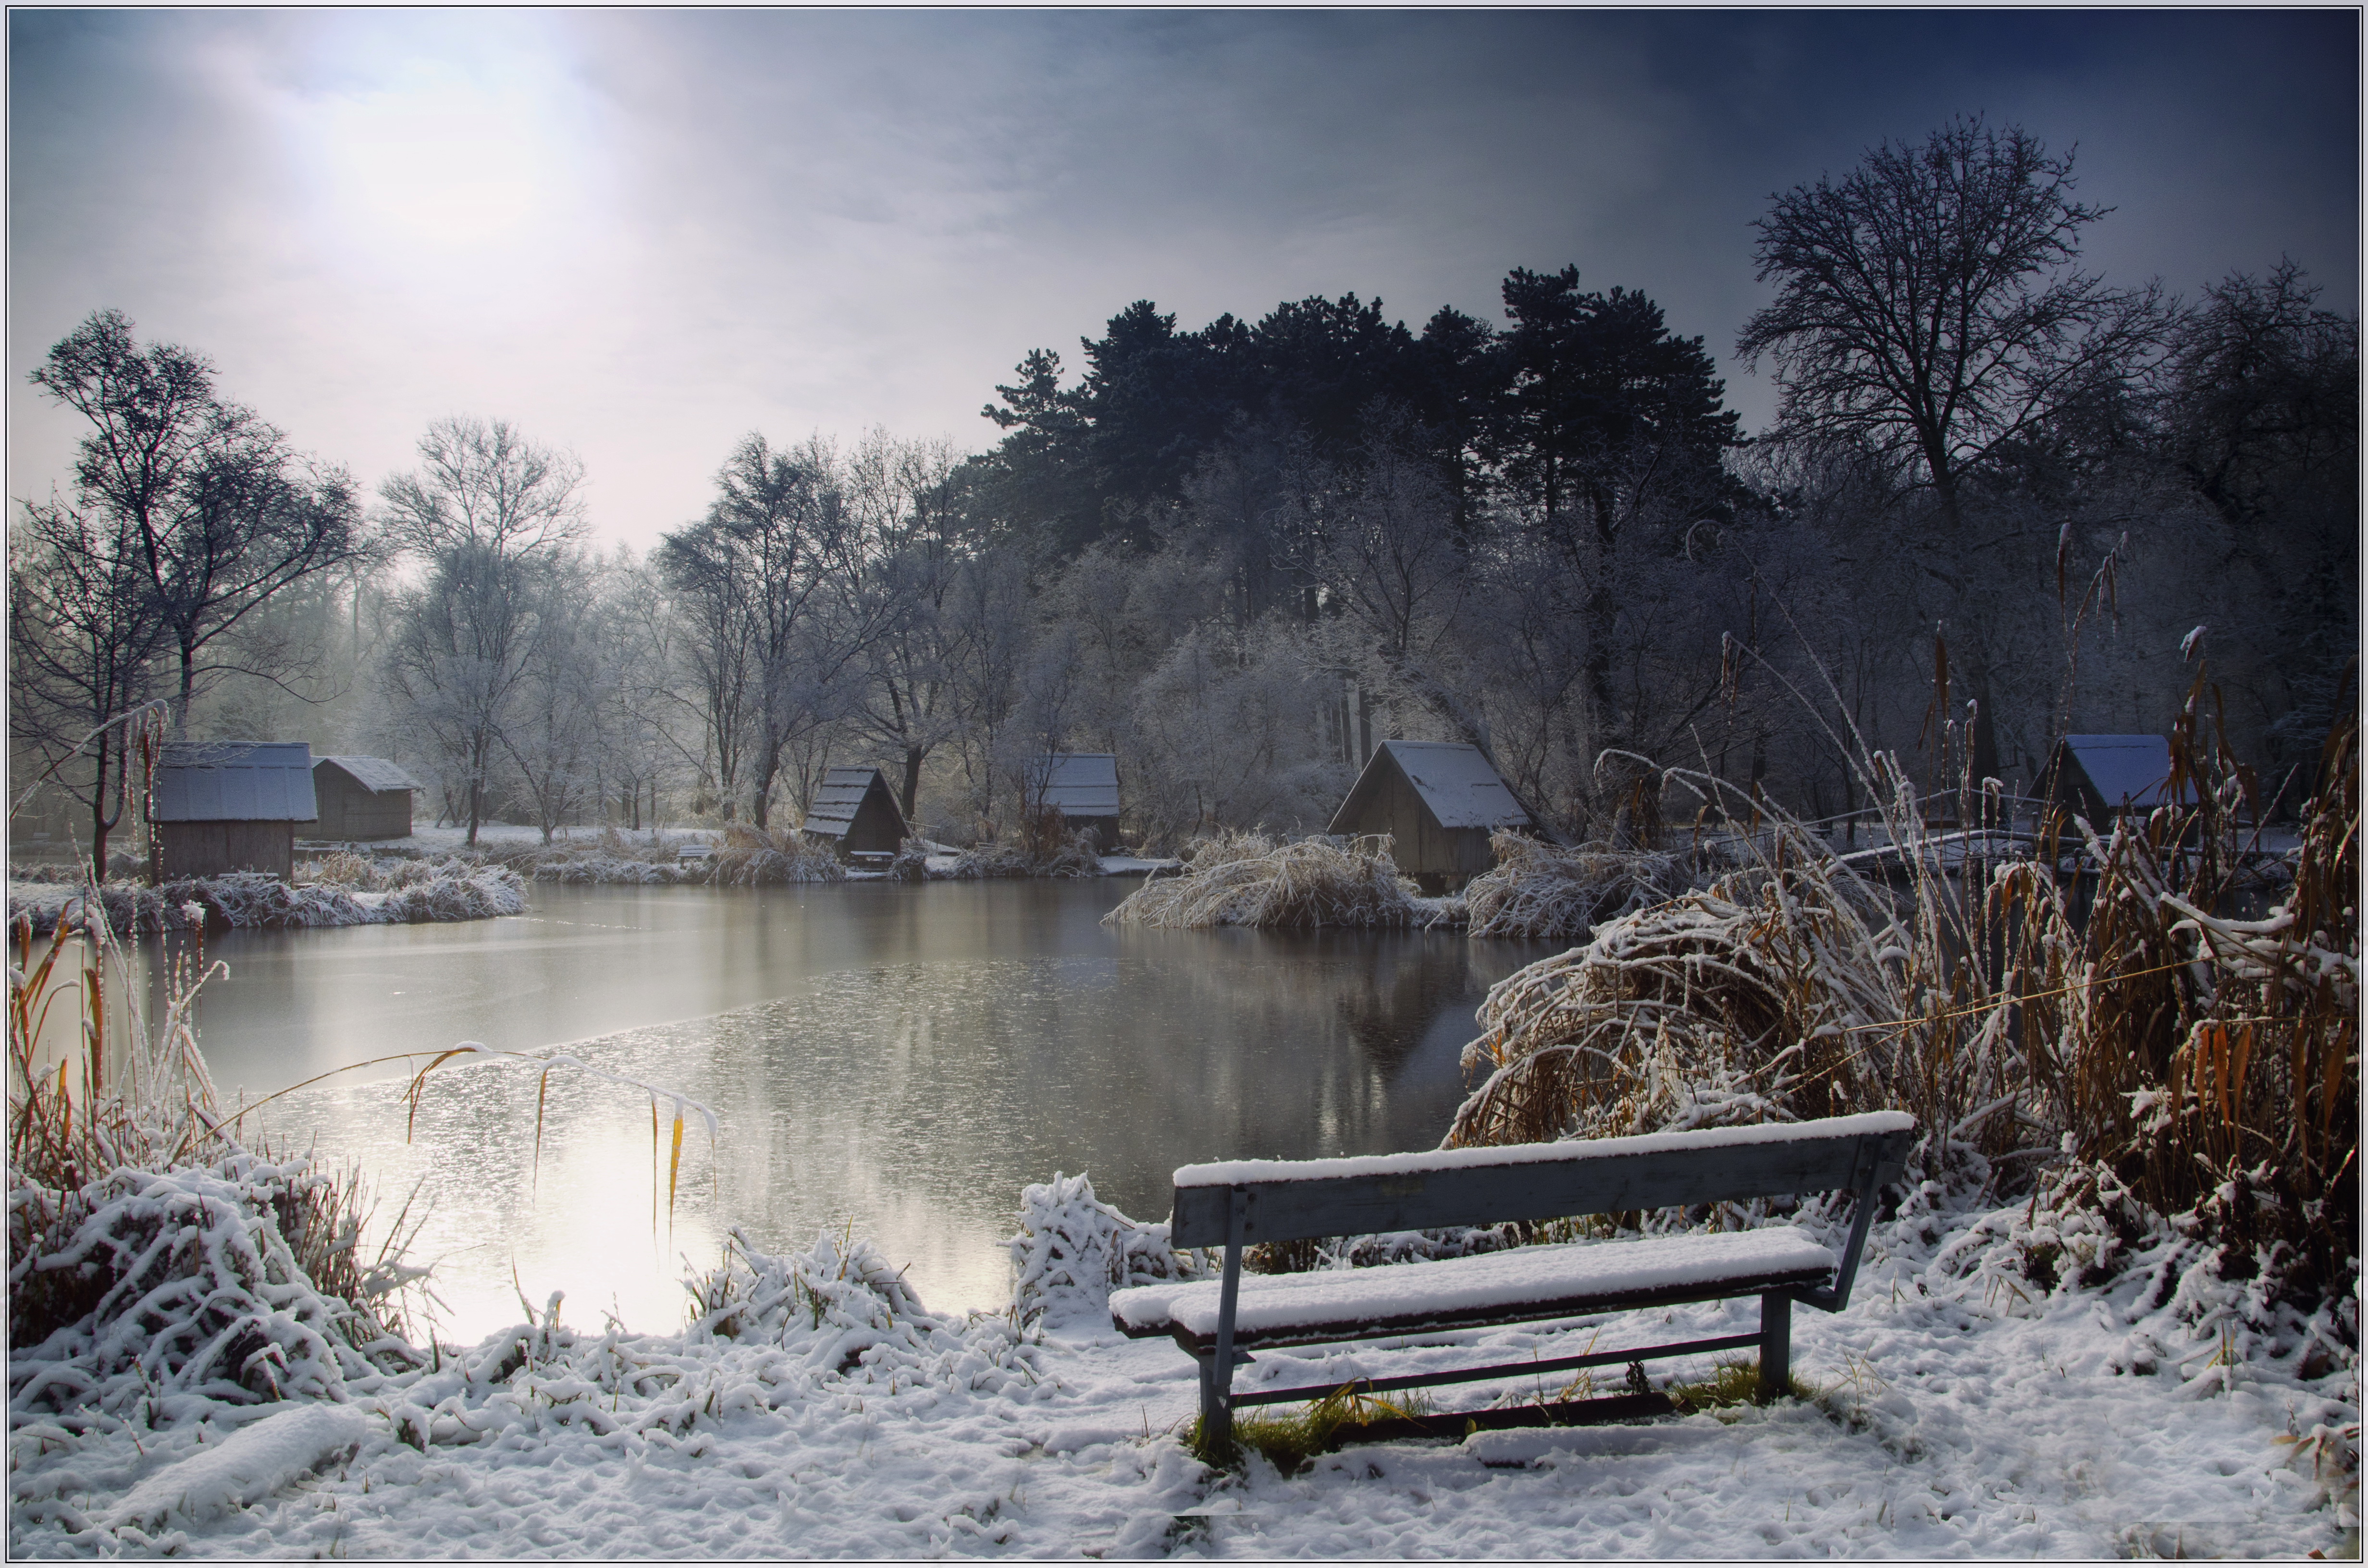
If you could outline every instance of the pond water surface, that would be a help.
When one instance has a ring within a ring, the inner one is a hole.
[[[742,889],[533,887],[529,915],[461,925],[230,933],[209,945],[231,970],[201,995],[201,1044],[224,1097],[255,1097],[350,1063],[472,1040],[510,1051],[563,1048],[592,1067],[664,1086],[712,1107],[721,1123],[713,1145],[693,1119],[670,1213],[648,1095],[570,1069],[551,1074],[537,1151],[537,1074],[497,1063],[441,1069],[430,1078],[408,1141],[399,1068],[346,1074],[276,1099],[263,1113],[275,1138],[363,1167],[390,1214],[416,1187],[447,1338],[472,1341],[564,1289],[570,1324],[669,1330],[682,1322],[681,1263],[712,1264],[729,1225],[774,1251],[847,1229],[881,1245],[935,1311],[1006,1305],[1019,1189],[1059,1173],[1090,1172],[1098,1197],[1141,1219],[1165,1216],[1174,1166],[1204,1159],[1377,1153],[1435,1145],[1463,1093],[1458,1058],[1486,986],[1552,948],[1436,933],[1157,931],[1100,924],[1133,879]]]

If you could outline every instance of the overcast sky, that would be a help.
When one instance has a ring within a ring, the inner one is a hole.
[[[1751,224],[1773,190],[1843,171],[1882,139],[1915,139],[1955,113],[2020,123],[2077,159],[2082,197],[2117,209],[2091,232],[2086,260],[2121,282],[2157,276],[2180,292],[2292,256],[2345,312],[2359,309],[2359,37],[2355,12],[1290,12],[16,11],[9,13],[8,494],[46,494],[81,432],[24,381],[51,342],[105,306],[216,361],[221,387],[370,486],[407,468],[425,423],[461,411],[504,418],[584,458],[596,531],[642,547],[704,509],[713,472],[741,433],[948,436],[967,450],[992,443],[979,409],[1030,347],[1064,352],[1139,297],[1198,327],[1223,311],[1257,318],[1282,300],[1355,291],[1416,327],[1443,302],[1498,321],[1503,273],[1577,263],[1586,286],[1641,288],[1718,358],[1749,428],[1770,417],[1771,391],[1728,363],[1737,329],[1770,291],[1753,278]]]

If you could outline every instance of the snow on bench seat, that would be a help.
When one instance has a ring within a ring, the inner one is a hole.
[[[1833,1252],[1793,1227],[1782,1226],[1744,1232],[1670,1236],[1627,1242],[1536,1245],[1471,1257],[1306,1274],[1245,1278],[1239,1284],[1235,1333],[1238,1344],[1276,1346],[1645,1305],[1656,1302],[1716,1298],[1829,1282],[1839,1265]],[[1214,1342],[1222,1281],[1137,1286],[1110,1295],[1113,1324],[1133,1337],[1169,1334],[1196,1349]]]

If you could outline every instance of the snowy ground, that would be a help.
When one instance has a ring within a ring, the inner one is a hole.
[[[1018,1333],[1008,1317],[939,1321],[851,1281],[828,1244],[770,1279],[780,1307],[740,1338],[515,1329],[429,1370],[353,1389],[347,1403],[230,1408],[182,1395],[154,1401],[154,1431],[14,1413],[10,1553],[565,1557],[973,1556],[1508,1557],[1862,1555],[1935,1557],[2356,1554],[2356,1493],[2317,1433],[2359,1420],[2356,1376],[2294,1351],[2246,1354],[2235,1288],[2175,1280],[2173,1241],[2142,1253],[2103,1290],[2026,1293],[1967,1261],[1966,1219],[1881,1226],[1847,1313],[1795,1312],[1796,1363],[1821,1400],[1634,1425],[1349,1447],[1287,1478],[1258,1460],[1237,1476],[1205,1470],[1174,1435],[1193,1411],[1192,1364],[1168,1342],[1120,1340],[1085,1301],[1049,1332]],[[1611,1324],[1445,1336],[1327,1362],[1341,1376],[1535,1347],[1542,1358],[1633,1331]],[[1748,1329],[1756,1308],[1739,1303],[1676,1310],[1678,1335]],[[1277,1352],[1251,1370],[1304,1381]]]

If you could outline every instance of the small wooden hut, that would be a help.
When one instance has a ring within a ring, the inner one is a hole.
[[[158,882],[242,870],[264,871],[286,879],[291,874],[296,824],[316,821],[317,812],[308,743],[166,742],[161,749],[149,801],[152,878]]]
[[[909,831],[883,772],[877,767],[842,767],[827,769],[801,830],[807,835],[832,845],[843,858],[870,854],[895,855]]]
[[[1430,893],[1459,887],[1494,864],[1489,837],[1495,829],[1531,826],[1531,820],[1483,755],[1470,744],[1389,740],[1379,744],[1326,830],[1333,835],[1393,835],[1395,864]]]
[[[2157,734],[2072,734],[2058,740],[2044,774],[2041,793],[2051,807],[2080,816],[2100,828],[2118,816],[2133,812],[2142,813],[2171,802],[2169,781],[2171,764],[2168,739]],[[2182,785],[2178,804],[2191,804],[2194,801],[2192,787]]]
[[[1069,830],[1090,829],[1099,853],[1111,853],[1119,843],[1120,796],[1115,754],[1051,754],[1034,758],[1027,781],[1030,805],[1059,811]]]
[[[322,756],[312,764],[319,821],[311,837],[349,842],[406,837],[412,833],[413,791],[426,788],[392,760],[364,756]]]

